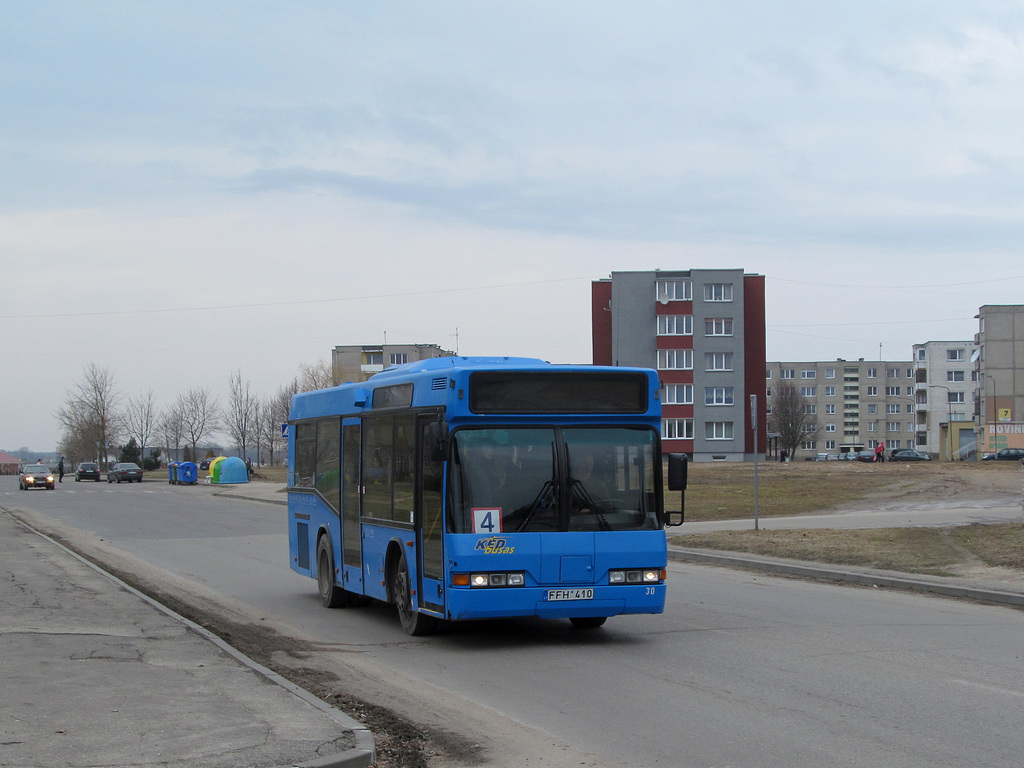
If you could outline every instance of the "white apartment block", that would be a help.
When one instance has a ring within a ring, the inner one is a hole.
[[[804,413],[817,421],[818,431],[804,441],[793,458],[798,461],[824,452],[837,454],[862,450],[872,450],[881,442],[887,451],[899,448],[917,448],[917,394],[916,371],[911,361],[892,362],[838,359],[830,362],[769,362],[766,369],[767,403],[771,408],[773,391],[780,381],[787,381],[797,388],[803,401]]]
[[[976,443],[971,432],[950,427],[960,422],[974,422],[977,402],[979,395],[978,345],[973,342],[962,341],[932,341],[913,346],[913,357],[916,376],[916,425],[918,450],[945,457],[964,458],[967,453],[973,453]]]

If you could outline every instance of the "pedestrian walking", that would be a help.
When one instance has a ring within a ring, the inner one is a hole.
[[[58,467],[58,472],[59,478],[58,482],[62,482],[65,471],[65,467],[64,458],[62,455],[59,460]]]
[[[875,462],[879,463],[883,463],[885,459],[884,448],[884,444],[880,442],[875,449]]]

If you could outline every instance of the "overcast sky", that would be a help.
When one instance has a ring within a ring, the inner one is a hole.
[[[980,305],[1024,303],[1024,216],[1024,11],[1019,1],[719,2],[485,2],[71,2],[0,0],[0,448],[53,450],[61,432],[54,415],[90,363],[110,370],[125,397],[151,390],[161,408],[192,386],[208,387],[224,402],[233,370],[267,396],[340,344],[431,343],[466,354],[535,356],[557,362],[590,363],[590,283],[615,271],[728,267],[766,275],[768,360],[909,359],[914,342],[972,338]]]

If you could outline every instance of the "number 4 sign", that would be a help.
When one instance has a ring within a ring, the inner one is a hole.
[[[502,517],[501,508],[472,508],[473,520],[473,533],[479,533],[493,534],[502,532]]]

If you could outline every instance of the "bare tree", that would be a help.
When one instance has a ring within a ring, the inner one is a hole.
[[[791,458],[802,442],[816,439],[819,429],[816,417],[807,406],[795,385],[787,380],[782,380],[774,389],[772,400],[772,409],[768,419],[769,430],[779,433],[780,446]]]
[[[342,382],[335,373],[331,365],[324,359],[315,364],[311,365],[302,364],[298,379],[298,391],[312,391],[336,386]]]
[[[152,389],[149,389],[147,393],[136,398],[129,398],[122,419],[125,430],[130,438],[134,437],[139,445],[142,464],[145,465],[145,450],[150,439],[156,431],[157,414]]]
[[[212,396],[208,388],[193,388],[178,397],[174,407],[180,414],[183,436],[192,450],[191,455],[194,461],[196,457],[197,445],[202,441],[212,436],[218,425],[220,407],[217,401]]]
[[[61,442],[69,447],[75,446],[77,450],[83,450],[86,445],[94,446],[101,462],[106,464],[110,442],[118,438],[120,421],[117,409],[122,396],[115,390],[113,374],[108,370],[91,363],[84,369],[83,378],[68,395],[68,399],[55,415],[63,428],[64,434]]]
[[[231,375],[229,382],[229,395],[228,406],[224,413],[224,425],[229,435],[238,447],[240,458],[247,459],[247,451],[250,441],[255,438],[258,408],[258,400],[251,390],[250,384],[248,380],[243,381],[241,371],[239,370]]]
[[[184,432],[181,414],[177,402],[162,413],[157,427],[170,457],[173,450],[175,460],[180,460],[180,452]]]
[[[286,445],[286,441],[281,434],[281,425],[287,423],[289,415],[291,398],[299,389],[299,379],[294,379],[289,384],[278,389],[276,394],[263,400],[260,407],[260,414],[258,431],[261,450],[266,450],[268,464],[273,465],[277,462],[275,457],[284,452]]]

